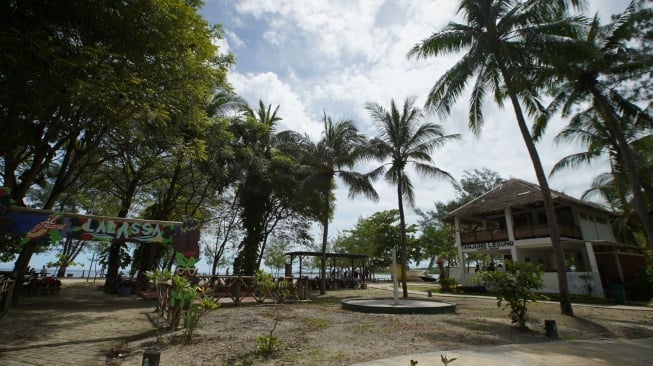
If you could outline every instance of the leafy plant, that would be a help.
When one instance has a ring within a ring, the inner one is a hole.
[[[170,296],[170,290],[172,273],[168,270],[158,271],[150,271],[146,272],[146,276],[148,280],[152,282],[157,293],[157,310],[160,315],[165,315]]]
[[[192,257],[186,257],[181,253],[177,253],[175,258],[177,263],[178,267],[185,268],[194,268],[196,263],[197,263],[197,258],[190,256]]]
[[[446,366],[455,361],[457,358],[448,359],[445,355],[441,355],[441,362]]]
[[[442,277],[439,279],[441,287],[441,292],[453,292],[455,289],[457,285],[457,281],[453,278],[442,278]]]
[[[193,287],[187,278],[175,274],[172,278],[172,290],[170,296],[171,317],[170,322],[171,326],[176,326],[183,316],[183,326],[184,330],[183,337],[185,343],[190,343],[193,335],[198,325],[201,315],[210,310],[216,309],[219,306],[208,297],[207,297],[203,288]]]
[[[277,326],[280,319],[279,307],[279,303],[283,301],[283,299],[290,295],[289,286],[288,282],[285,280],[279,281],[276,292],[275,312],[274,323],[273,327],[267,335],[259,336],[256,341],[257,343],[257,351],[262,354],[270,355],[281,347],[281,341],[276,337],[273,334]],[[268,277],[261,275],[263,279]]]
[[[279,350],[282,346],[282,342],[276,337],[270,334],[258,336],[256,340],[257,346],[257,353],[268,356]]]
[[[197,288],[198,291],[199,301],[193,302],[184,312],[184,332],[183,337],[186,344],[190,343],[195,330],[199,324],[199,320],[201,316],[208,311],[213,310],[218,308],[218,304],[217,304],[205,295],[204,289]]]
[[[526,329],[526,323],[527,303],[530,301],[536,301],[537,295],[531,289],[539,289],[543,287],[542,277],[543,273],[540,267],[532,263],[524,262],[514,262],[506,261],[506,271],[485,271],[480,276],[487,284],[489,288],[496,292],[497,302],[499,308],[505,300],[506,304],[504,308],[509,306],[511,310],[510,315],[512,323],[517,325],[521,329]]]
[[[255,291],[254,291],[257,302],[261,303],[264,302],[265,298],[271,295],[275,288],[275,283],[274,278],[272,275],[261,270],[258,270],[255,275],[254,282]]]

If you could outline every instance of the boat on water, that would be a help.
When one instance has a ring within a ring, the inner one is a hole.
[[[408,281],[414,281],[419,282],[423,281],[428,282],[436,282],[438,279],[438,275],[434,276],[429,274],[427,270],[410,269],[406,271],[406,276]],[[398,270],[398,279],[401,280],[401,274]]]

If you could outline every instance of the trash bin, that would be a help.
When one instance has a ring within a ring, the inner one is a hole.
[[[610,288],[611,292],[616,304],[619,305],[624,305],[625,303],[625,292],[624,285],[622,284],[612,284]]]

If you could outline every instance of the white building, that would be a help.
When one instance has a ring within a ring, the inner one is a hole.
[[[478,284],[474,266],[468,266],[475,254],[486,254],[497,268],[507,259],[515,261],[528,261],[541,264],[544,271],[544,288],[540,291],[548,293],[558,293],[556,265],[540,188],[536,185],[517,179],[511,179],[447,215],[443,221],[455,225],[456,241],[461,267],[451,269],[451,275],[463,285],[470,286]],[[610,223],[612,213],[595,204],[552,191],[552,196],[557,216],[566,265],[570,293],[603,297],[612,284],[623,284],[632,279],[638,269],[644,267],[644,258],[637,246],[616,242]]]

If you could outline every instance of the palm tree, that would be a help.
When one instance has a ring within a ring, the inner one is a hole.
[[[527,125],[522,103],[531,114],[540,109],[534,84],[528,81],[529,71],[541,58],[540,52],[558,50],[556,43],[565,41],[565,37],[547,37],[554,34],[566,35],[575,23],[560,18],[571,5],[580,7],[581,0],[531,0],[523,1],[501,0],[460,0],[458,10],[467,23],[450,23],[442,30],[433,34],[416,45],[409,51],[408,57],[425,58],[462,51],[467,51],[457,63],[435,82],[427,98],[426,106],[443,115],[449,114],[453,105],[465,89],[469,80],[477,74],[472,90],[469,113],[469,127],[475,133],[479,133],[484,121],[482,106],[487,93],[492,93],[496,102],[501,105],[507,97],[511,102],[520,131],[533,165],[542,192],[549,230],[556,261],[562,314],[574,315],[569,295],[564,258],[556,216],[549,187],[540,158]]]
[[[646,235],[649,248],[653,249],[653,223],[642,191],[644,187],[637,168],[636,159],[629,142],[628,131],[635,129],[650,129],[653,124],[653,118],[647,110],[643,110],[623,97],[612,81],[616,79],[620,81],[640,76],[643,72],[649,72],[653,66],[653,60],[636,49],[629,48],[627,43],[633,34],[633,22],[636,6],[632,3],[614,22],[606,27],[601,26],[598,17],[594,17],[581,40],[573,46],[583,51],[564,58],[552,58],[553,68],[543,70],[539,78],[554,78],[553,89],[554,99],[538,119],[539,128],[546,125],[546,121],[560,109],[563,116],[568,116],[576,105],[590,101],[594,110],[604,122],[613,147],[619,150],[618,157],[628,179],[633,200],[633,207],[641,222]],[[634,122],[633,126],[623,126],[623,120]]]
[[[326,290],[326,257],[329,223],[332,211],[332,193],[335,186],[335,176],[339,177],[349,188],[349,196],[353,197],[359,194],[364,194],[367,198],[377,201],[378,195],[371,184],[369,175],[351,171],[356,163],[369,157],[366,138],[360,134],[352,121],[347,119],[335,122],[324,113],[323,117],[324,129],[321,139],[317,143],[313,143],[309,137],[292,132],[288,132],[280,137],[289,142],[286,146],[299,146],[304,156],[306,165],[311,172],[303,183],[305,190],[317,191],[320,198],[318,213],[319,220],[323,226],[320,293],[324,294]]]
[[[374,175],[384,173],[385,180],[397,186],[397,194],[400,223],[401,249],[400,257],[403,297],[408,298],[406,278],[407,256],[407,246],[404,199],[410,207],[415,207],[414,194],[414,187],[405,170],[410,164],[418,174],[429,177],[445,179],[453,183],[455,181],[450,174],[432,165],[431,154],[433,150],[442,146],[449,140],[458,139],[459,135],[444,135],[442,127],[436,124],[428,123],[419,124],[424,116],[419,108],[414,107],[414,98],[407,98],[404,102],[403,109],[399,111],[393,99],[389,111],[375,103],[368,103],[366,107],[372,119],[376,123],[380,136],[370,141],[370,146],[376,157],[383,160],[390,158],[390,162],[385,163],[375,170]]]
[[[585,192],[582,196],[598,195],[604,199],[615,212],[620,210],[621,214],[614,226],[619,228],[619,239],[628,242],[638,242],[632,234],[643,232],[639,218],[633,211],[631,186],[622,164],[621,149],[602,117],[593,106],[573,116],[568,124],[556,137],[556,142],[561,140],[577,142],[587,150],[564,157],[551,170],[551,176],[565,168],[574,168],[584,164],[589,164],[593,161],[607,156],[611,170],[595,178],[591,189]],[[641,188],[649,197],[653,197],[653,187],[651,187],[651,149],[653,138],[649,130],[641,130],[638,123],[624,117],[619,119],[620,128],[627,140],[630,148],[635,154],[638,176],[643,177],[642,182],[650,182]]]
[[[279,105],[273,111],[271,105],[266,106],[260,100],[258,109],[254,110],[245,105],[242,110],[245,119],[231,126],[238,139],[239,147],[243,155],[237,164],[245,164],[241,168],[244,173],[238,192],[239,203],[242,208],[242,219],[243,227],[246,232],[239,246],[239,252],[234,264],[234,275],[239,274],[252,275],[256,272],[260,246],[264,239],[264,229],[265,216],[270,208],[270,200],[273,190],[270,180],[268,169],[275,138],[276,123],[282,118],[277,115]]]

